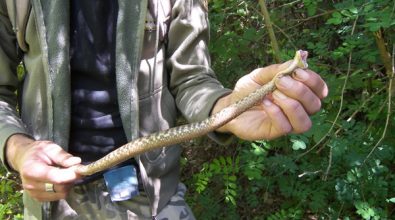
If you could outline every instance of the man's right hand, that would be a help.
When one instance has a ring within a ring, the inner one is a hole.
[[[73,185],[73,182],[81,177],[74,170],[75,165],[81,164],[81,160],[79,157],[75,157],[65,151],[58,145],[50,141],[36,141],[22,134],[15,134],[8,139],[6,149],[6,157],[9,165],[19,173],[22,181],[22,186],[27,193],[33,198],[39,202],[54,201],[65,198],[70,189]],[[53,184],[53,192],[46,190],[46,184],[50,186]]]

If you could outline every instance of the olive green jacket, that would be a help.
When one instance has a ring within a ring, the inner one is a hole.
[[[119,108],[124,129],[128,140],[174,126],[178,112],[190,121],[198,121],[208,116],[212,107],[218,98],[228,93],[216,79],[211,69],[207,46],[209,34],[206,8],[203,0],[182,0],[164,1],[159,5],[161,13],[152,14],[147,5],[155,5],[155,1],[139,0],[119,0],[119,8],[116,38],[116,80]],[[17,133],[26,134],[38,140],[52,140],[67,150],[69,138],[70,120],[70,80],[69,57],[69,1],[58,0],[2,0],[0,6],[0,153],[2,162],[7,166],[5,155],[5,143],[10,136]],[[172,146],[139,155],[135,158],[139,163],[144,186],[150,200],[153,216],[163,208],[175,191],[179,181],[179,157],[181,150],[179,146]],[[42,205],[24,193],[25,218],[41,219],[48,213],[43,213]],[[16,67],[22,60],[26,71],[23,81],[17,79]],[[158,17],[158,25],[150,26],[150,17]],[[213,138],[219,140],[224,138],[212,133]]]

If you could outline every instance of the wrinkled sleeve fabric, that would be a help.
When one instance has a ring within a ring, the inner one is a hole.
[[[0,158],[4,165],[9,169],[5,159],[5,145],[8,138],[13,134],[20,133],[27,134],[25,127],[21,120],[17,111],[17,99],[16,92],[18,84],[17,70],[17,65],[21,60],[17,53],[16,44],[16,37],[13,31],[11,23],[8,16],[5,1],[1,1],[0,6]]]
[[[170,24],[168,35],[167,62],[167,67],[170,72],[170,89],[175,98],[178,109],[187,120],[193,122],[202,120],[208,117],[214,105],[219,98],[229,94],[231,90],[224,88],[217,79],[213,71],[210,67],[210,58],[208,50],[209,34],[209,27],[207,11],[202,0],[178,0],[174,2],[172,12],[172,20]],[[218,143],[225,143],[230,140],[231,135],[221,134],[215,132],[208,135]]]

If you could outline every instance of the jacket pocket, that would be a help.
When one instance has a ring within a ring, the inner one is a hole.
[[[166,147],[161,151],[161,152],[156,158],[155,160],[149,160],[146,154],[142,155],[140,158],[140,160],[144,166],[145,169],[148,176],[156,178],[159,177],[163,176],[172,171],[175,171],[179,165],[179,160],[182,149],[180,145],[174,145]]]
[[[174,126],[177,114],[177,111],[175,106],[175,102],[172,96],[166,86],[164,86],[157,91],[157,92],[150,96],[139,100],[139,104],[140,108],[139,112],[140,120],[140,136],[146,136],[156,132],[166,130]],[[165,145],[163,148],[161,148],[147,152],[143,156],[148,163],[155,163],[161,158],[166,156],[166,151],[168,150]]]
[[[170,24],[172,7],[172,2],[169,0],[149,0],[148,3],[148,9],[146,25],[146,30],[150,30],[153,31],[159,29],[159,40],[162,42],[166,39],[168,30]]]

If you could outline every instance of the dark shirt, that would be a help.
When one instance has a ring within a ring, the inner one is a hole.
[[[118,10],[118,5],[117,1],[109,0],[71,0],[71,16],[70,20],[71,46],[70,51],[71,55],[71,59],[70,63],[71,67],[72,115],[69,152],[82,158],[83,163],[95,161],[116,148],[127,142],[121,121],[117,99],[115,68],[115,34]]]

